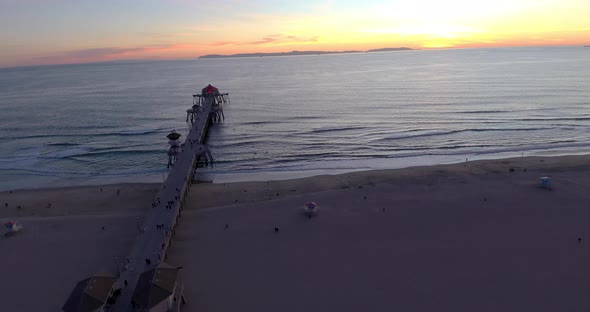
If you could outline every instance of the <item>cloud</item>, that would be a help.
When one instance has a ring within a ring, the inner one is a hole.
[[[136,56],[142,53],[159,52],[176,47],[173,45],[145,45],[147,46],[131,47],[109,47],[85,49],[66,51],[60,54],[37,57],[31,59],[28,63],[33,64],[55,64],[74,63],[89,62],[113,60]]]
[[[69,51],[64,53],[63,56],[67,57],[80,58],[98,58],[102,57],[111,56],[132,52],[141,52],[146,50],[148,48],[144,47],[126,48],[106,47],[108,48],[96,48],[79,50]]]
[[[305,38],[297,37],[299,36],[294,36],[290,35],[292,36],[287,36],[287,39],[290,39],[290,41],[295,42],[301,42],[305,43],[312,42],[316,42],[319,40],[319,36],[314,36]]]
[[[219,41],[211,43],[210,42],[209,46],[218,46],[233,45],[237,43],[233,41],[232,41]]]
[[[250,44],[254,45],[265,44],[276,42],[281,40],[277,38],[267,37],[265,37],[260,40],[256,41],[253,41],[245,43],[243,44]]]
[[[272,35],[268,35],[264,37],[257,40],[247,41],[218,41],[207,44],[210,46],[215,46],[238,45],[256,45],[279,44],[288,44],[317,42],[320,36],[302,37],[292,35],[274,34]]]

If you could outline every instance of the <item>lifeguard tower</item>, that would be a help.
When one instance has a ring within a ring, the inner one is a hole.
[[[319,205],[318,205],[314,202],[307,202],[309,203],[305,203],[303,207],[304,213],[304,215],[310,218],[317,215],[319,210]]]
[[[539,187],[546,189],[552,190],[552,181],[550,177],[546,177],[546,176],[544,177],[540,177],[539,180]]]

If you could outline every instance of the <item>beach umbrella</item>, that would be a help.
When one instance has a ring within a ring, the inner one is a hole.
[[[167,135],[167,138],[170,140],[174,140],[172,141],[179,139],[181,136],[181,134],[177,133],[173,131],[173,132]]]
[[[318,205],[314,202],[309,202],[305,204],[305,207],[309,209],[315,209],[317,206]]]

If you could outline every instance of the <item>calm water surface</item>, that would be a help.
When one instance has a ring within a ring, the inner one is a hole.
[[[209,83],[230,94],[231,103],[224,106],[226,122],[211,129],[209,141],[216,162],[213,168],[202,171],[204,178],[222,181],[280,178],[368,169],[394,168],[406,166],[455,162],[474,159],[532,155],[590,153],[590,49],[579,47],[517,48],[416,51],[308,56],[130,62],[0,69],[0,106],[3,112],[0,127],[0,189],[119,182],[161,182],[166,173],[166,134],[172,129],[186,134],[185,112],[192,102],[192,94]]]

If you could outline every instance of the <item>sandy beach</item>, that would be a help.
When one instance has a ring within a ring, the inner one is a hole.
[[[117,262],[123,261],[133,245],[138,230],[137,226],[138,220],[142,221],[144,211],[147,210],[159,185],[149,184],[122,184],[120,185],[94,186],[31,190],[20,190],[0,193],[1,210],[0,219],[3,223],[9,220],[17,220],[23,224],[23,229],[10,238],[0,237],[3,255],[0,259],[4,281],[0,293],[0,301],[11,311],[59,311],[77,282],[99,272],[113,272]]]
[[[590,156],[566,156],[546,158],[533,157],[479,161],[450,165],[363,172],[281,181],[194,185],[190,194],[166,262],[182,267],[187,299],[186,311],[234,311],[239,310],[274,311],[388,311],[392,310],[411,311],[584,311],[590,308],[584,289],[590,277],[590,232],[588,228],[590,195]],[[0,192],[1,221],[16,219],[24,224],[23,231],[12,237],[2,239],[4,254],[0,261],[5,281],[0,302],[13,302],[15,311],[58,311],[77,281],[99,271],[113,269],[115,255],[119,260],[128,253],[137,232],[137,220],[150,205],[159,185],[149,184],[118,185]],[[309,219],[303,216],[302,204],[312,200],[320,205],[319,216]],[[537,179],[542,176],[552,177],[553,189],[539,188]]]

